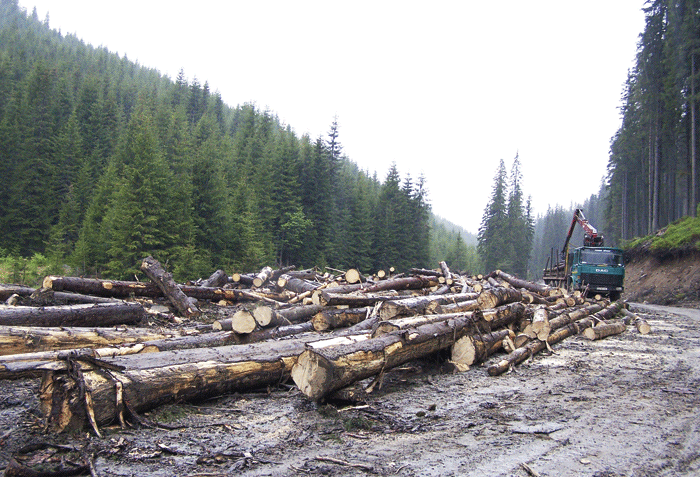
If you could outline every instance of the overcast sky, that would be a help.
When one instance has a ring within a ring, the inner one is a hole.
[[[628,70],[633,68],[637,42],[644,25],[643,0],[592,0],[585,2],[555,0],[451,1],[346,1],[266,0],[177,2],[149,0],[19,0],[30,13],[35,6],[42,21],[49,12],[50,26],[160,71],[174,79],[181,67],[190,81],[206,82],[231,106],[251,101],[273,112],[300,135],[326,136],[334,117],[338,116],[340,139],[347,157],[383,180],[392,162],[396,162],[402,177],[426,175],[433,212],[476,233],[489,198],[498,161],[503,158],[509,168],[517,152],[522,164],[524,194],[531,195],[536,215],[546,212],[548,205],[570,205],[596,193],[606,172],[610,140],[620,125],[619,107]]]

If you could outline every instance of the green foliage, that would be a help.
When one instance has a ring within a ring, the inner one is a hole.
[[[424,178],[402,177],[394,164],[383,183],[356,166],[341,151],[339,119],[334,118],[327,138],[297,137],[291,127],[283,125],[273,113],[250,104],[231,107],[196,78],[189,82],[181,70],[175,81],[102,49],[87,45],[72,35],[63,35],[29,15],[10,0],[0,2],[0,228],[0,247],[12,250],[13,256],[48,256],[51,262],[75,267],[78,273],[132,279],[143,256],[152,255],[168,265],[178,279],[208,275],[213,269],[250,270],[266,265],[279,265],[357,267],[366,272],[394,265],[398,270],[430,264],[430,206]],[[452,255],[466,265],[464,248],[458,243]]]
[[[500,161],[495,177],[491,198],[485,209],[478,237],[478,249],[481,259],[482,271],[489,272],[498,269],[523,277],[527,277],[527,266],[533,242],[534,226],[529,200],[524,202],[520,184],[522,180],[519,159],[516,154],[511,170],[511,176],[508,184],[508,176],[504,161]]]
[[[606,191],[605,227],[608,231],[607,238],[618,241],[655,233],[661,228],[683,216],[695,214],[700,196],[700,171],[698,167],[698,134],[700,118],[698,103],[700,96],[700,0],[681,0],[677,1],[653,0],[645,3],[646,26],[640,36],[635,67],[630,71],[623,92],[621,112],[621,125],[611,142]]]
[[[0,283],[12,283],[34,287],[40,287],[45,275],[60,273],[65,273],[64,268],[44,255],[37,253],[28,259],[0,249]]]

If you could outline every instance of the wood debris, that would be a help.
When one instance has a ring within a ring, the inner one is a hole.
[[[94,429],[112,422],[140,421],[136,414],[166,403],[275,386],[291,379],[310,400],[321,400],[349,389],[348,395],[358,395],[357,382],[374,377],[372,389],[381,385],[383,374],[406,363],[447,350],[450,357],[446,365],[459,372],[486,361],[489,375],[499,375],[564,339],[581,333],[591,340],[622,332],[633,323],[642,334],[650,331],[645,321],[625,309],[624,303],[591,298],[522,280],[498,270],[486,276],[462,276],[442,261],[435,270],[413,269],[406,276],[383,272],[368,277],[355,270],[305,270],[265,267],[254,273],[228,275],[219,269],[207,279],[180,285],[150,256],[141,264],[152,282],[132,282],[56,276],[45,277],[43,292],[24,287],[0,285],[0,294],[17,304],[0,306],[0,365],[0,379],[42,375],[40,398],[48,429],[55,431]],[[78,310],[91,310],[82,321],[77,321]],[[47,306],[47,296],[63,303]],[[111,318],[117,308],[122,321]]]

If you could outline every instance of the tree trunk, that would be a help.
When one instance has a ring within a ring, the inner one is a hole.
[[[312,319],[313,328],[317,331],[325,331],[354,325],[366,319],[372,309],[364,306],[363,308],[341,309],[325,309],[315,314]]]
[[[137,303],[116,302],[110,303],[72,305],[45,307],[29,307],[19,306],[13,307],[0,305],[0,325],[9,326],[24,326],[57,327],[70,326],[105,327],[123,324],[135,324],[141,322],[144,316],[143,307]]]
[[[360,292],[365,293],[371,293],[380,291],[395,290],[406,290],[427,288],[428,287],[438,285],[437,279],[433,277],[417,276],[412,277],[397,278],[386,280],[371,286],[363,288]]]
[[[82,380],[76,375],[60,370],[46,372],[42,380],[40,391],[41,408],[47,419],[48,428],[56,432],[64,431],[79,431],[87,427],[87,417],[85,399],[81,397],[81,387],[91,398],[95,421],[99,426],[116,421],[121,413],[127,412],[126,404],[136,413],[165,403],[196,399],[277,384],[287,377],[296,358],[304,349],[305,343],[297,339],[277,342],[141,354],[108,359],[108,366],[98,369],[96,365],[79,359],[74,362],[81,367]],[[123,399],[119,401],[117,390],[121,386]]]
[[[551,328],[549,321],[549,313],[545,306],[540,305],[534,311],[531,325],[531,329],[536,338],[542,340],[546,340],[550,333]]]
[[[210,277],[202,282],[199,286],[208,287],[213,287],[215,288],[224,286],[229,280],[229,278],[225,271],[219,269],[213,273]]]
[[[542,296],[561,295],[561,290],[544,285],[538,284],[530,281],[519,279],[511,275],[500,270],[498,270],[494,273],[500,278],[517,288],[523,288],[531,292],[537,293]]]
[[[307,281],[299,278],[295,278],[290,275],[283,274],[279,277],[277,281],[277,285],[281,288],[285,289],[297,294],[301,294],[307,292],[312,292],[318,288],[319,284]]]
[[[450,361],[455,365],[459,371],[464,371],[473,365],[484,361],[491,355],[503,347],[503,340],[506,338],[514,339],[514,333],[508,329],[503,329],[487,334],[471,335],[467,335],[458,340],[451,348],[451,357]]]
[[[301,305],[277,310],[277,313],[285,319],[292,323],[298,323],[309,320],[313,316],[324,309],[324,306],[312,304],[313,305]]]
[[[265,284],[272,276],[273,272],[272,268],[266,265],[255,277],[252,284],[255,288],[259,288]]]
[[[450,286],[452,285],[453,281],[452,274],[446,262],[444,261],[439,262],[439,264],[445,281],[444,283]]]
[[[501,305],[509,303],[521,301],[522,299],[522,295],[520,291],[512,288],[498,287],[488,290],[482,291],[477,299],[480,309],[488,309],[495,308]]]
[[[0,326],[0,355],[8,355],[66,349],[83,348],[93,348],[111,346],[163,339],[179,336],[181,333],[177,331],[153,330],[146,328],[63,328],[47,328]]]
[[[372,328],[372,337],[376,337],[393,332],[416,327],[431,323],[435,323],[452,319],[457,319],[467,317],[471,317],[475,325],[472,332],[478,333],[479,331],[476,325],[482,317],[481,311],[471,311],[469,312],[461,313],[430,315],[422,315],[399,318],[383,321],[378,321]]]
[[[318,294],[313,294],[314,304],[325,306],[330,306],[347,305],[351,307],[356,308],[375,305],[377,302],[390,300],[393,297],[374,295],[365,295],[337,294],[324,289]]]
[[[596,340],[604,338],[613,335],[623,333],[626,329],[626,325],[622,321],[615,323],[609,323],[599,324],[593,327],[586,329],[583,334],[586,339],[592,340]]]
[[[330,393],[358,381],[400,365],[410,360],[425,356],[450,346],[467,333],[473,324],[473,318],[465,316],[461,318],[420,326],[416,328],[394,332],[375,338],[352,344],[308,349],[301,354],[292,370],[292,378],[302,392],[312,400],[319,400]]]
[[[219,320],[215,321],[212,325],[212,329],[219,331],[233,331],[240,334],[244,334],[253,332],[256,329],[257,323],[252,313],[246,310],[239,310],[235,312],[231,318]]]
[[[184,293],[173,279],[171,273],[165,271],[159,262],[150,256],[144,259],[140,267],[143,272],[153,281],[179,312],[182,315],[188,318],[194,318],[201,314],[194,301]]]

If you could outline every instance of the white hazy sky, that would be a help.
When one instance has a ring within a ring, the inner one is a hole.
[[[498,161],[504,159],[508,167],[519,152],[525,194],[532,196],[535,213],[545,213],[549,205],[570,205],[596,193],[606,172],[610,140],[620,126],[619,105],[628,70],[633,67],[638,37],[644,27],[643,0],[590,0],[585,3],[559,0],[366,1],[246,0],[189,2],[145,0],[19,0],[30,13],[35,6],[42,21],[49,12],[50,26],[160,71],[174,79],[182,67],[189,80],[207,81],[229,106],[250,102],[268,108],[300,135],[325,136],[334,117],[338,116],[340,140],[349,159],[383,179],[394,161],[403,177],[425,175],[434,212],[474,233],[489,198]]]

